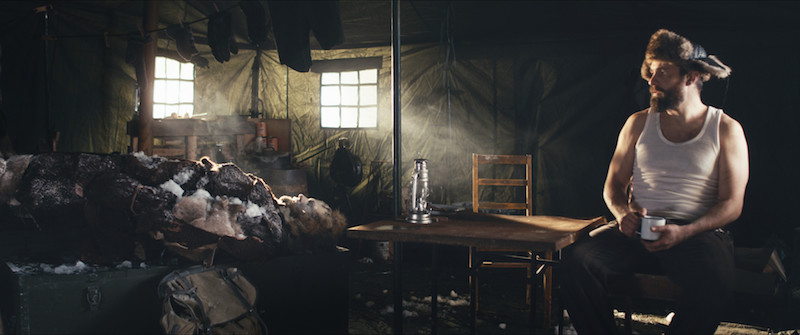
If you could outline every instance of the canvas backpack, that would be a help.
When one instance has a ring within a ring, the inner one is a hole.
[[[163,312],[161,324],[166,334],[206,334],[267,334],[267,327],[254,307],[257,295],[255,287],[234,267],[225,267],[217,266],[208,268],[198,265],[186,269],[173,271],[162,279],[158,287],[158,293],[163,302]]]

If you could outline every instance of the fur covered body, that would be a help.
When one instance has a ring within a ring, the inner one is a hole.
[[[306,249],[335,248],[336,237],[344,230],[343,217],[326,206],[328,213],[314,218],[315,222],[292,221],[296,225],[323,227],[319,229],[293,228],[291,222],[284,222],[279,207],[285,207],[272,193],[268,185],[259,177],[245,173],[234,164],[217,164],[205,157],[199,161],[173,160],[141,154],[84,154],[49,153],[2,161],[0,173],[0,197],[3,206],[18,206],[32,216],[40,230],[84,229],[88,247],[83,257],[99,263],[134,258],[146,259],[156,257],[166,248],[193,261],[208,261],[210,257],[230,257],[234,259],[261,259]],[[312,242],[289,247],[288,236],[299,234],[324,234],[324,239],[307,238]],[[319,219],[327,216],[341,220],[342,224],[331,225],[329,221]]]

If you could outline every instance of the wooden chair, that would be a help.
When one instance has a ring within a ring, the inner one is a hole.
[[[786,282],[788,278],[784,267],[775,250],[768,248],[755,248],[733,247],[733,252],[735,265],[734,288],[734,293],[755,296],[771,296],[776,294],[779,280]],[[638,272],[629,275],[621,276],[612,280],[606,290],[615,303],[621,303],[617,306],[624,314],[624,326],[626,334],[632,334],[632,317],[634,306],[634,300],[640,299],[664,301],[671,303],[677,302],[683,293],[682,289],[664,274],[660,273],[652,273]],[[607,229],[607,227],[601,227],[600,229]]]
[[[666,275],[643,273],[635,273],[628,276],[623,276],[613,281],[607,289],[608,294],[613,298],[622,300],[618,307],[624,314],[624,326],[626,334],[632,334],[632,317],[634,305],[633,299],[643,299],[676,302],[682,294],[682,289],[673,282]]]
[[[531,159],[531,155],[501,155],[479,154],[473,153],[473,163],[472,194],[473,212],[477,213],[486,210],[512,210],[529,215],[533,215],[533,183]],[[469,256],[470,274],[470,280],[475,280],[477,288],[478,273],[480,269],[489,268],[517,268],[525,270],[526,278],[526,304],[531,305],[531,290],[536,288],[531,287],[531,276],[533,275],[531,265],[531,257],[537,257],[532,250],[484,249],[470,248]],[[514,194],[506,201],[485,201],[480,198],[480,191],[485,187],[498,187],[524,190],[524,197],[517,197],[524,200],[515,201]],[[545,308],[545,325],[549,327],[552,310],[552,267],[545,267],[545,262],[536,269],[536,274],[544,271],[543,280]],[[508,167],[502,172],[521,166],[525,168],[524,177],[514,177],[513,174],[505,178],[487,177],[485,171],[490,170],[491,165],[499,165]],[[478,294],[477,289],[473,298],[476,301],[474,315],[478,307]],[[548,252],[543,257],[548,260],[552,259],[552,252]]]
[[[624,325],[626,334],[632,334],[632,319],[633,303],[634,299],[642,299],[666,301],[674,302],[678,300],[682,294],[682,289],[673,282],[665,275],[658,273],[649,273],[640,272],[617,277],[610,281],[609,285],[606,289],[606,292],[611,299],[613,304],[624,313]],[[605,225],[599,226],[589,233],[590,238],[608,229],[618,229],[616,221],[612,221]],[[559,311],[563,314],[563,309]]]

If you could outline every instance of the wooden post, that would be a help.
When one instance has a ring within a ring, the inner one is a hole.
[[[261,68],[260,61],[262,51],[261,50],[261,46],[257,46],[256,50],[256,54],[253,60],[251,78],[251,105],[250,109],[251,117],[255,118],[259,118],[258,105],[259,107],[258,100],[260,69]],[[267,117],[264,114],[263,117]]]
[[[189,135],[191,136],[186,136],[185,141],[186,149],[185,147],[186,152],[185,153],[185,158],[189,160],[197,160],[197,136]]]
[[[138,142],[139,150],[148,155],[153,155],[153,138],[152,134],[153,112],[153,96],[155,57],[157,44],[158,14],[157,0],[146,0],[144,3],[143,14],[144,12],[143,23],[145,32],[151,34],[151,41],[143,46],[143,58],[145,65],[147,77],[147,86],[141,91],[140,118],[139,116]]]

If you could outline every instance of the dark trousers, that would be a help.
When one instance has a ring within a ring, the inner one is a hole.
[[[683,289],[683,294],[666,334],[713,334],[731,300],[733,284],[734,266],[731,238],[724,232],[712,231],[701,233],[667,250],[651,253],[644,248],[638,238],[629,238],[616,229],[610,229],[593,237],[583,239],[566,250],[559,278],[562,284],[561,294],[573,324],[579,334],[612,334],[618,332],[606,290],[607,284],[619,277],[636,272],[663,273]]]

